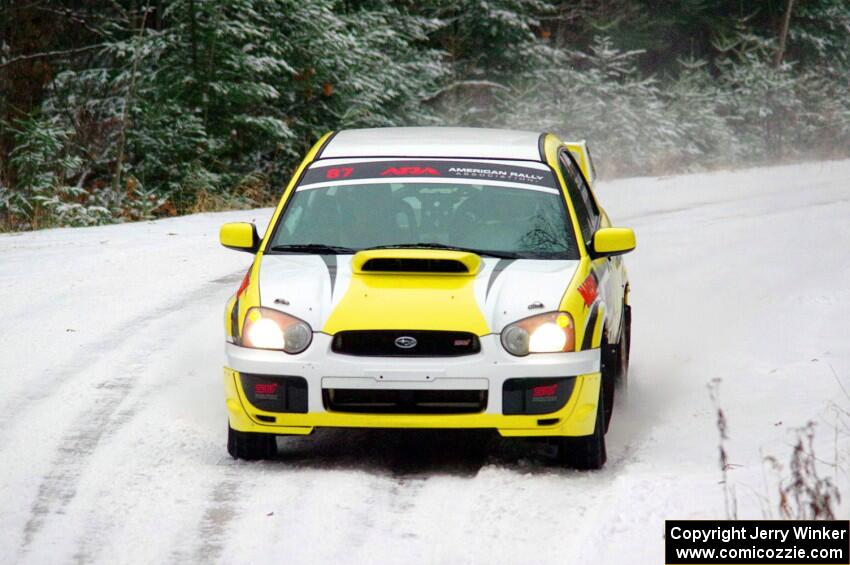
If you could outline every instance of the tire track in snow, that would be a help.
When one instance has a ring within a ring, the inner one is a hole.
[[[109,350],[125,344],[137,337],[142,338],[131,359],[136,362],[128,367],[124,365],[115,369],[119,376],[110,375],[101,380],[86,399],[91,407],[77,417],[62,439],[50,470],[41,482],[24,528],[20,554],[25,556],[51,514],[61,514],[75,497],[78,484],[88,461],[102,442],[119,431],[134,416],[139,405],[138,401],[126,409],[120,410],[122,402],[145,379],[139,379],[147,371],[145,360],[167,348],[172,339],[167,332],[160,333],[148,331],[150,327],[161,323],[168,327],[171,316],[182,316],[186,313],[179,308],[191,297],[206,295],[205,291],[230,282],[230,277],[223,277],[184,294],[151,312],[134,318],[125,328],[132,328],[133,336],[128,338],[128,330],[112,332],[106,341]],[[75,374],[80,374],[97,363],[96,354],[91,352],[84,362],[57,372],[70,378]],[[53,395],[47,395],[41,402],[51,399]],[[199,302],[197,307],[205,307],[205,302]],[[104,340],[98,340],[102,349]],[[156,337],[150,338],[152,332]]]
[[[201,542],[195,555],[195,561],[202,563],[212,563],[218,561],[223,550],[227,531],[229,525],[237,514],[235,503],[238,497],[237,488],[240,483],[231,465],[226,472],[226,478],[215,485],[211,492],[210,503],[205,510],[198,528],[198,535]]]
[[[300,508],[306,497],[312,494],[315,477],[303,474],[299,468],[289,468],[283,459],[279,450],[278,459],[252,462],[233,461],[224,453],[225,462],[218,464],[224,469],[222,478],[215,482],[209,492],[208,503],[196,528],[195,534],[200,541],[191,559],[179,550],[172,552],[173,561],[191,561],[209,563],[220,561],[228,539],[232,536],[232,526],[238,517],[243,516],[247,510],[267,512],[262,507],[275,508],[282,503],[291,508]],[[295,473],[300,482],[295,490],[285,490],[283,494],[290,495],[283,500],[275,500],[271,497],[278,493],[269,486],[289,486],[288,479]],[[252,497],[250,493],[262,493],[262,497],[258,499]],[[275,514],[273,510],[265,515],[269,518]]]
[[[98,557],[101,550],[109,539],[109,533],[114,527],[115,523],[104,521],[103,515],[96,506],[87,513],[84,521],[86,527],[76,541],[77,549],[74,554],[74,562],[84,564],[99,561]],[[139,394],[131,404],[118,412],[115,427],[110,422],[108,433],[104,433],[101,437],[97,447],[102,449],[103,444],[114,439],[124,430],[126,425],[132,422],[146,406],[146,402],[157,395],[161,391],[166,389],[173,383],[169,381],[160,381],[152,386],[142,389],[136,389],[135,393],[143,390],[145,394]],[[102,498],[108,498],[110,494],[108,487],[100,490]],[[82,472],[76,478],[77,482],[82,479]],[[174,562],[187,560],[174,558]],[[98,454],[93,450],[90,456]]]
[[[30,516],[24,527],[22,548],[24,555],[36,538],[51,513],[60,514],[75,497],[77,484],[86,466],[87,461],[94,453],[101,442],[118,431],[135,413],[135,407],[125,410],[119,410],[120,404],[139,382],[138,377],[144,373],[144,367],[140,362],[133,367],[122,370],[122,375],[110,377],[96,386],[94,392],[89,395],[93,406],[76,419],[69,430],[64,435],[50,471],[42,480],[30,510]],[[159,339],[156,346],[138,348],[148,354],[162,350],[166,339]]]
[[[272,510],[276,514],[268,519],[298,519],[277,542],[284,549],[308,533],[303,530],[322,523],[321,516],[305,515],[305,522],[298,518],[306,507],[321,513],[334,512],[331,546],[298,551],[313,551],[314,558],[353,560],[357,562],[369,561],[367,548],[378,538],[389,535],[417,543],[423,543],[409,516],[417,512],[433,476],[460,476],[473,479],[486,460],[484,442],[472,441],[484,435],[473,432],[452,433],[448,441],[443,434],[432,430],[398,430],[322,429],[312,436],[283,438],[276,460],[259,462],[236,462],[227,466],[223,477],[212,487],[196,533],[200,543],[190,560],[212,562],[230,557],[226,552],[234,545],[226,541],[240,534],[239,526],[257,519],[257,514]],[[344,548],[344,552],[327,555],[328,548]],[[185,555],[174,553],[175,561],[185,559]],[[339,489],[340,481],[351,488]],[[387,510],[376,515],[375,507]]]
[[[76,375],[82,374],[100,362],[103,352],[116,349],[137,335],[142,334],[141,330],[169,315],[180,311],[181,307],[199,296],[204,296],[207,289],[215,288],[222,284],[230,284],[234,278],[240,276],[238,272],[214,280],[192,290],[185,292],[152,310],[138,315],[103,336],[96,336],[91,340],[78,346],[83,352],[74,355],[73,359],[43,371],[39,378],[30,382],[30,386],[40,390],[56,390],[50,385],[56,382],[68,383]],[[0,429],[7,429],[13,421],[17,419],[23,411],[29,409],[53,397],[49,395],[38,399],[24,398],[23,393],[11,395],[0,408]]]

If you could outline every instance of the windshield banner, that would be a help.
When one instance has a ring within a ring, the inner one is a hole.
[[[320,184],[326,186],[345,181],[381,179],[383,181],[394,179],[455,179],[508,182],[557,189],[556,179],[550,170],[503,163],[464,161],[405,160],[393,161],[382,160],[336,164],[325,166],[320,162],[312,165],[305,173],[298,187],[303,187]]]

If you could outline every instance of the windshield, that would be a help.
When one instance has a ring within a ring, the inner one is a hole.
[[[462,248],[496,256],[545,259],[577,259],[578,254],[572,229],[561,194],[549,169],[496,165],[464,162],[460,168],[454,163],[420,161],[414,166],[381,161],[332,167],[324,166],[309,170],[286,207],[269,247],[269,252],[351,253],[363,249],[385,246],[444,247]],[[519,175],[508,176],[506,172],[519,170]]]

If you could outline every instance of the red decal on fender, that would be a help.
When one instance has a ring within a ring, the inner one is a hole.
[[[586,305],[589,306],[596,298],[598,294],[598,285],[595,276],[591,273],[578,288],[578,292],[580,293]]]
[[[250,269],[249,269],[242,281],[236,293],[237,299],[239,298],[249,285],[250,281]]]

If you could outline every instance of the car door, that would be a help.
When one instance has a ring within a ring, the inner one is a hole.
[[[576,211],[581,231],[581,236],[587,248],[591,248],[593,234],[601,227],[610,227],[610,222],[604,212],[599,207],[581,171],[570,152],[565,149],[559,152],[559,164],[567,186],[568,193]],[[599,258],[592,260],[592,272],[596,279],[598,292],[605,306],[605,317],[609,340],[613,343],[619,339],[620,322],[623,310],[625,281],[622,258],[618,256],[610,258]]]

